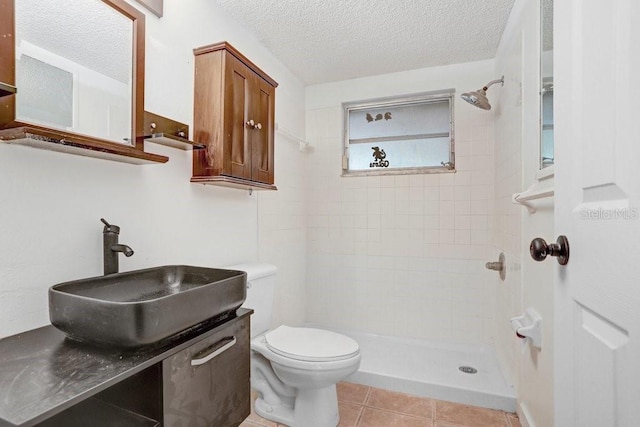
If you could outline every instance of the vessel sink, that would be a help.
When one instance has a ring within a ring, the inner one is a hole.
[[[246,273],[242,271],[179,265],[170,265],[61,283],[49,288],[49,310],[51,323],[74,339],[88,343],[126,348],[136,347],[159,342],[189,328],[211,319],[223,317],[232,313],[241,306],[246,297]]]

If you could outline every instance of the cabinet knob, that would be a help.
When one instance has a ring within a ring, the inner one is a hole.
[[[258,123],[255,125],[255,129],[261,130],[262,128],[262,127],[261,123]]]
[[[560,235],[555,243],[547,244],[543,238],[537,238],[533,239],[530,245],[530,254],[535,261],[543,261],[548,256],[557,257],[559,265],[567,265],[569,258],[569,243],[566,236]]]
[[[255,128],[255,122],[252,120],[250,120],[246,122],[246,126],[250,128]]]

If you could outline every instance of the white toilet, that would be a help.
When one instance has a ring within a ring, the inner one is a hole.
[[[255,405],[255,412],[264,418],[293,427],[336,427],[339,421],[336,387],[336,383],[346,378],[358,369],[361,357],[358,344],[352,339],[340,334],[320,329],[282,326],[269,331],[275,287],[276,267],[268,264],[241,264],[229,268],[247,272],[247,298],[242,307],[254,309],[251,321],[251,385],[259,393]]]

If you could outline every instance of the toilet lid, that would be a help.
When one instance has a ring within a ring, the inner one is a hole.
[[[291,327],[283,325],[265,334],[266,344],[270,350],[282,356],[298,360],[307,361],[334,361],[347,359],[356,355],[359,353],[359,347],[357,342],[346,336],[329,331],[310,328]]]

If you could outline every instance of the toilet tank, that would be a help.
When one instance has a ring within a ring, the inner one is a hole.
[[[247,297],[242,307],[253,309],[254,312],[251,318],[251,336],[253,337],[265,332],[270,328],[271,324],[275,291],[277,269],[274,265],[268,264],[241,264],[227,267],[228,269],[245,271],[247,274]]]

